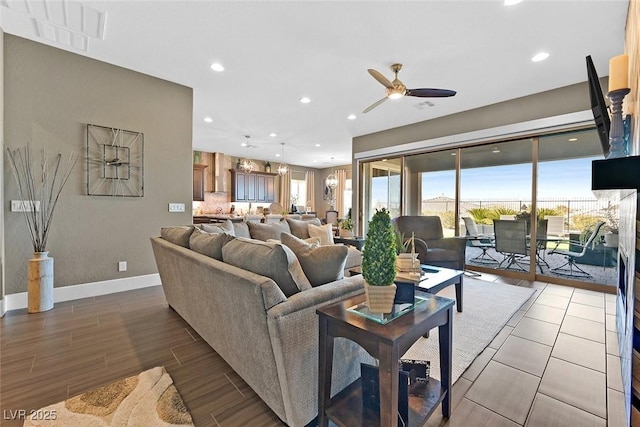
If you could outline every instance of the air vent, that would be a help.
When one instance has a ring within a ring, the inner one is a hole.
[[[12,10],[26,14],[31,18],[37,36],[49,41],[80,50],[87,51],[89,46],[89,38],[104,40],[106,17],[106,13],[76,1],[61,0],[3,0],[2,4]]]
[[[432,102],[428,100],[421,102],[414,105],[415,108],[419,110],[423,110],[423,109],[435,106],[436,105]]]

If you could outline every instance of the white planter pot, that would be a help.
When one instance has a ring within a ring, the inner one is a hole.
[[[339,232],[339,237],[344,238],[350,238],[354,237],[354,232],[351,230],[344,229],[340,229]]]
[[[28,260],[28,313],[34,313],[47,311],[53,308],[54,304],[53,292],[54,278],[54,259],[49,257],[47,252],[35,252],[32,259]]]

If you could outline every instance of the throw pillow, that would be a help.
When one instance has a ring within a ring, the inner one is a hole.
[[[317,218],[307,220],[303,220],[295,219],[287,217],[286,220],[291,230],[291,234],[299,238],[304,239],[310,237],[308,230],[308,225],[311,224],[319,226],[322,225],[320,220]]]
[[[194,229],[194,226],[174,226],[172,227],[165,227],[161,228],[161,237],[166,240],[170,242],[181,246],[189,249],[189,239]]]
[[[282,232],[290,233],[291,231],[287,222],[283,221],[277,223],[265,224],[252,222],[248,222],[249,231],[252,239],[266,241],[270,239],[280,240],[280,236]]]
[[[225,233],[217,233],[219,232],[209,233],[201,230],[197,228],[195,228],[189,239],[189,247],[194,251],[221,261],[222,259],[222,250],[223,246],[234,238],[232,235]]]
[[[344,270],[348,253],[347,247],[343,246],[316,246],[287,233],[282,233],[282,243],[290,248],[297,257],[304,272],[313,287],[340,280],[344,278]]]
[[[311,284],[305,275],[295,254],[287,247],[281,244],[273,244],[251,239],[236,238],[222,247],[223,262],[272,279],[279,287],[286,297],[311,288]]]
[[[327,224],[319,226],[311,224],[308,225],[308,230],[310,237],[316,237],[320,238],[321,246],[334,245],[332,224]]]
[[[234,234],[236,237],[251,238],[251,237],[248,226],[246,222],[240,221],[242,222],[233,222]]]
[[[229,220],[222,223],[204,224],[200,225],[202,230],[208,233],[226,233],[232,236],[235,236],[235,232],[233,223]]]

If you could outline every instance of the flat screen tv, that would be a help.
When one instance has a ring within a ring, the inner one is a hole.
[[[599,137],[603,153],[605,158],[609,155],[609,142],[610,120],[608,110],[605,102],[597,73],[590,55],[586,57],[588,81],[591,104],[591,108]]]

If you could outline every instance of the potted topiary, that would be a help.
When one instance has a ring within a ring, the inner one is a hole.
[[[388,211],[384,208],[376,211],[372,219],[369,223],[366,242],[363,252],[362,269],[365,282],[365,291],[369,310],[374,313],[388,313],[392,311],[396,288],[394,283],[396,272],[396,241],[395,232]]]

